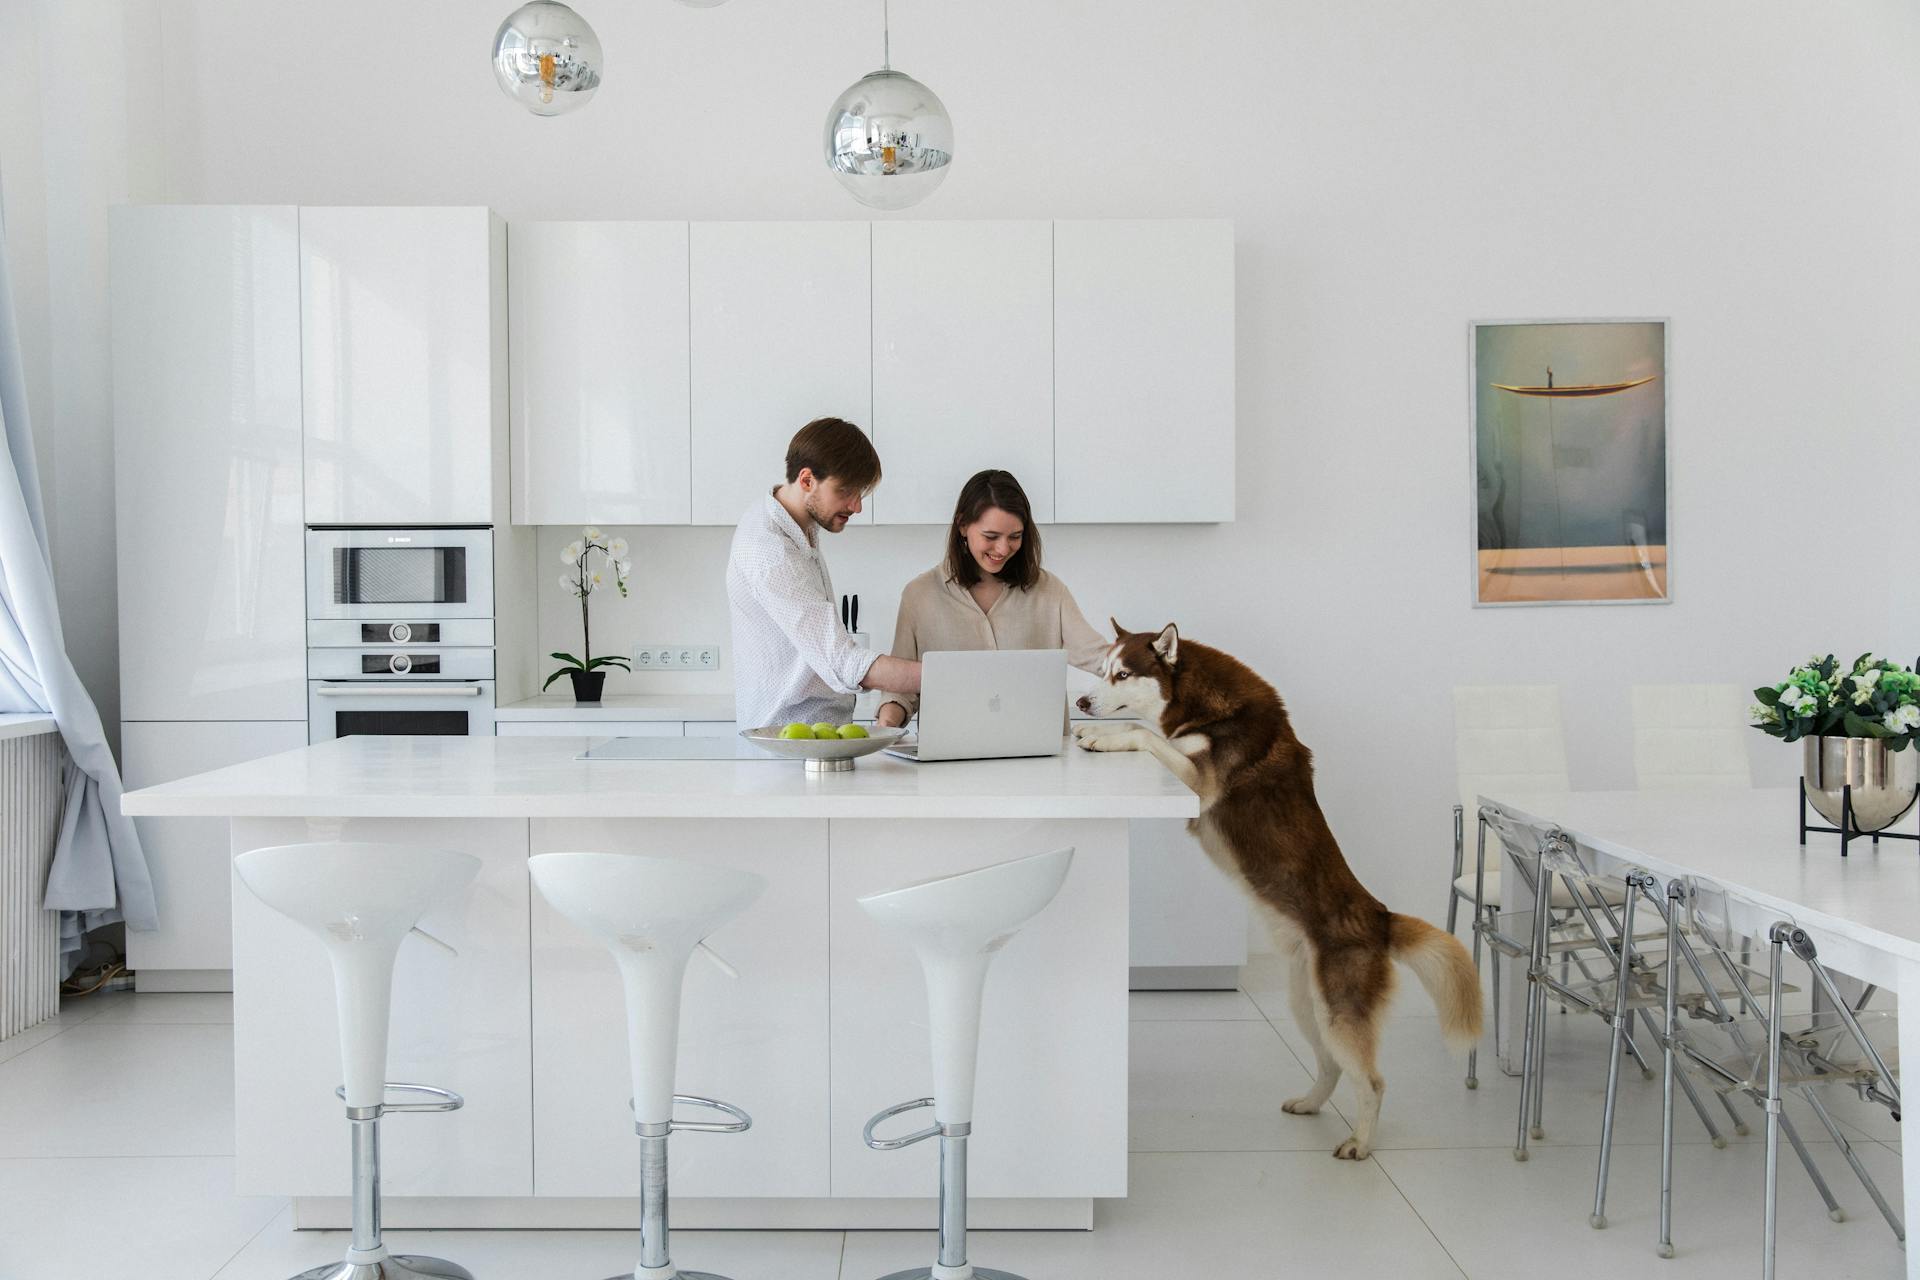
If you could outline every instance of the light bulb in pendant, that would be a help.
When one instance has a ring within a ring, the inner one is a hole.
[[[538,116],[560,115],[584,105],[601,84],[602,48],[590,25],[574,11],[557,0],[532,0],[509,15],[496,33],[492,59],[494,72],[504,92]]]

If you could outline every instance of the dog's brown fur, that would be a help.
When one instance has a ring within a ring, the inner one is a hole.
[[[1344,1071],[1353,1076],[1359,1102],[1352,1135],[1333,1152],[1339,1158],[1365,1159],[1370,1151],[1384,1083],[1375,1063],[1381,1023],[1393,990],[1395,958],[1412,968],[1436,1004],[1444,1037],[1458,1050],[1479,1040],[1483,1015],[1479,983],[1469,955],[1456,938],[1417,918],[1391,912],[1358,881],[1344,857],[1313,794],[1311,753],[1296,739],[1283,703],[1271,684],[1222,651],[1184,640],[1171,624],[1159,633],[1131,633],[1114,624],[1117,641],[1108,655],[1104,690],[1080,700],[1083,708],[1101,713],[1158,711],[1158,733],[1115,725],[1083,724],[1075,736],[1087,750],[1148,750],[1166,762],[1201,798],[1201,814],[1189,826],[1211,858],[1240,882],[1266,916],[1279,950],[1290,959],[1292,1014],[1316,1051],[1318,1075],[1309,1093],[1282,1104],[1292,1114],[1313,1114],[1324,1104]]]

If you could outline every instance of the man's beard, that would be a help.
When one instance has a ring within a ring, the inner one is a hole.
[[[803,500],[803,506],[812,521],[818,526],[832,531],[834,521],[837,517],[825,516],[816,508],[813,494],[807,494]]]

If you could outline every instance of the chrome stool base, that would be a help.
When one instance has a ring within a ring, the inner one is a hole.
[[[676,1271],[676,1280],[729,1280],[729,1278],[713,1273],[702,1271],[692,1271],[681,1269]],[[608,1280],[635,1280],[634,1273],[630,1271],[606,1278]]]
[[[879,1280],[934,1280],[933,1268],[926,1266],[892,1273]],[[1026,1278],[1009,1272],[976,1266],[972,1269],[975,1280],[1026,1280]]]
[[[327,1264],[301,1273],[291,1280],[474,1280],[472,1273],[460,1265],[445,1260],[419,1255],[391,1255],[378,1263],[361,1263],[339,1262]]]

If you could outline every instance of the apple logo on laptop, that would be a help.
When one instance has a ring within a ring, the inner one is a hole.
[[[988,703],[988,710],[993,713],[1000,713],[1002,709],[1001,702],[1001,697],[997,693],[990,696]]]

